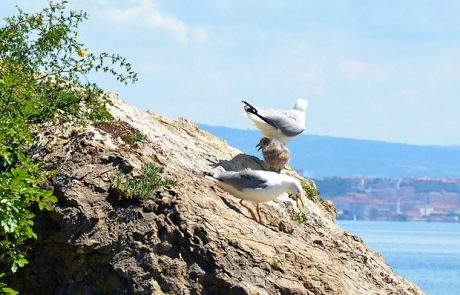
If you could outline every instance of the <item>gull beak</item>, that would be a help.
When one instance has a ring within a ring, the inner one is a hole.
[[[260,151],[262,147],[260,143],[256,145],[258,151]]]

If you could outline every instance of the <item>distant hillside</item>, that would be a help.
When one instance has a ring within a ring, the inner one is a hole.
[[[292,155],[290,166],[310,177],[347,176],[355,176],[362,175],[376,177],[430,177],[434,178],[443,177],[460,177],[460,147],[456,146],[449,147],[435,146],[422,146],[374,141],[349,139],[314,135],[302,135],[297,140],[287,143]],[[262,136],[260,132],[253,130],[244,130],[198,124],[200,127],[225,140],[231,145],[236,147],[248,154],[260,156],[255,146]]]

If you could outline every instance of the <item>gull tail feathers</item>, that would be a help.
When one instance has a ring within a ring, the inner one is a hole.
[[[204,171],[203,174],[204,177],[211,180],[215,182],[220,181],[221,181],[221,180],[215,177],[214,178],[214,174],[209,172]]]
[[[204,171],[203,174],[204,178],[205,177],[215,178],[213,176],[213,173],[208,172]]]
[[[276,128],[278,127],[271,122],[271,121],[259,114],[258,110],[253,106],[247,102],[243,100],[242,103],[245,104],[244,109],[248,114],[250,116],[251,114],[256,116],[264,122]]]
[[[257,114],[258,112],[256,108],[247,102],[243,100],[241,101],[244,105],[245,104],[244,108],[246,112],[251,112],[249,113]]]

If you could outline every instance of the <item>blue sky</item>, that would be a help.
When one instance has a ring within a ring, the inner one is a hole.
[[[340,1],[223,0],[217,1],[135,0],[121,1],[99,0],[71,1],[71,8],[88,11],[91,19],[83,24],[80,37],[88,46],[90,51],[108,51],[122,54],[132,62],[140,77],[137,84],[125,87],[103,77],[99,80],[104,87],[120,93],[124,99],[137,106],[174,118],[182,116],[196,122],[240,128],[254,128],[245,116],[240,102],[242,98],[256,105],[286,109],[291,108],[298,97],[305,97],[310,104],[307,114],[307,128],[305,133],[428,145],[460,145],[460,1]],[[14,13],[16,4],[33,11],[45,5],[47,1],[5,0],[0,2],[0,16],[4,17]]]

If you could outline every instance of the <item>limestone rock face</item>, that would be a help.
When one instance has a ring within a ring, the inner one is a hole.
[[[58,201],[53,212],[38,213],[37,230],[40,238],[29,245],[30,265],[21,272],[13,286],[26,294],[313,294],[423,294],[416,286],[395,274],[378,253],[373,252],[357,237],[347,233],[334,222],[329,203],[328,210],[309,200],[305,200],[306,223],[299,224],[291,217],[298,210],[288,196],[261,205],[263,225],[252,220],[248,212],[239,206],[237,199],[226,193],[202,177],[202,171],[263,169],[264,165],[259,159],[245,155],[185,119],[173,120],[148,112],[142,112],[119,99],[116,94],[111,94],[114,104],[111,110],[116,122],[82,128],[69,126],[45,127],[37,135],[40,143],[33,151],[35,157],[50,167],[60,169],[51,181]],[[113,184],[118,172],[137,174],[144,163],[156,163],[165,168],[164,176],[178,181],[177,185],[162,189],[143,201],[120,199]],[[131,142],[128,136],[140,132],[146,136],[145,142]],[[260,139],[254,138],[254,146]]]

